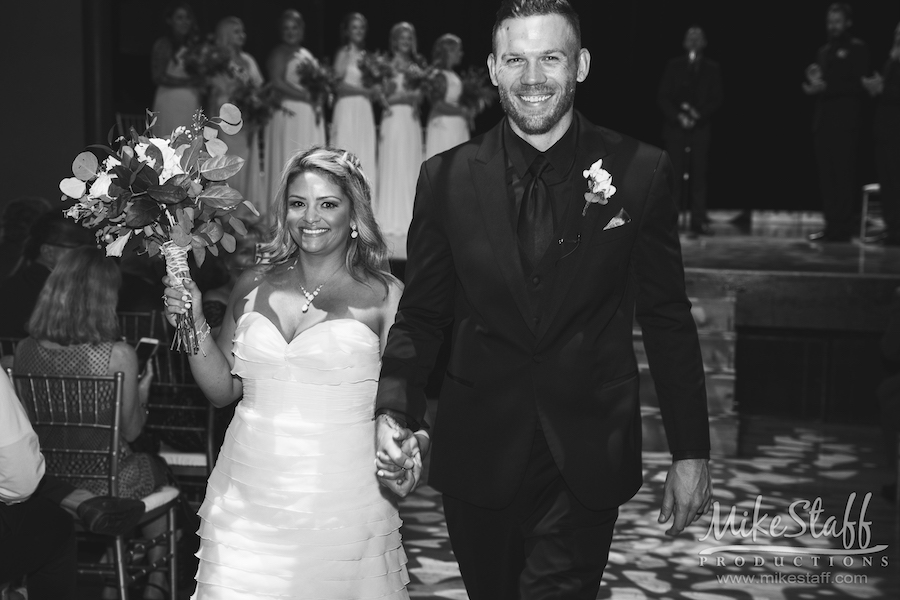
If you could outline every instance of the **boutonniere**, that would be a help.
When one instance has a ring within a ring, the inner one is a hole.
[[[585,216],[590,205],[598,203],[604,205],[608,203],[609,198],[615,194],[616,188],[612,183],[612,177],[610,173],[602,168],[602,159],[598,159],[588,170],[583,170],[583,176],[587,179],[588,190],[584,195],[586,202],[583,210],[582,215]]]

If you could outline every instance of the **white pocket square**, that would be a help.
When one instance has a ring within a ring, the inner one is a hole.
[[[604,231],[622,226],[630,222],[631,219],[627,212],[622,208],[606,225],[603,229]]]

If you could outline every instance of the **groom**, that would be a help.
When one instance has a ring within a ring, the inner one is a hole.
[[[440,347],[442,328],[452,323],[452,348],[435,419],[429,484],[441,491],[451,543],[471,600],[527,598],[595,598],[608,555],[618,508],[641,487],[641,428],[637,366],[631,338],[635,315],[641,326],[672,455],[659,521],[674,520],[667,533],[675,536],[709,509],[712,487],[708,469],[709,439],[704,376],[697,334],[685,292],[670,161],[663,151],[590,123],[572,108],[576,84],[587,77],[592,57],[581,45],[579,19],[566,0],[506,0],[498,11],[488,68],[507,116],[494,130],[424,162],[419,178],[413,219],[409,232],[405,290],[385,350],[376,403],[376,452],[401,467],[413,467],[410,432],[424,428],[424,387]],[[381,469],[381,482],[404,495],[416,483],[407,473]]]

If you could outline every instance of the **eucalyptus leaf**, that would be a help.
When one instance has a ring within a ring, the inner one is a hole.
[[[59,188],[62,193],[69,197],[77,200],[84,196],[86,189],[85,182],[76,177],[70,177],[60,181]]]
[[[225,233],[221,240],[221,244],[223,248],[229,253],[234,252],[236,245],[236,240],[231,234]]]
[[[141,228],[152,223],[158,218],[161,213],[161,209],[157,203],[147,198],[141,197],[133,201],[130,207],[126,212],[125,223],[128,227],[134,229]]]
[[[192,249],[194,256],[196,262],[198,267],[202,266],[205,259],[206,253],[206,249],[202,246],[193,246],[192,244]]]
[[[147,252],[150,257],[154,256],[160,252],[160,247],[158,243],[154,241],[150,241],[147,245]]]
[[[205,126],[203,130],[203,138],[206,140],[212,140],[217,138],[218,134],[218,129],[213,127]]]
[[[219,128],[225,133],[231,135],[238,133],[241,129],[243,124],[241,112],[234,104],[228,103],[224,103],[220,109],[219,116]]]
[[[82,181],[86,182],[92,179],[97,175],[97,171],[99,167],[99,163],[96,157],[92,152],[85,151],[78,154],[74,160],[72,166],[72,170],[75,177]]]
[[[183,187],[170,183],[168,180],[165,184],[159,185],[151,185],[147,190],[148,195],[156,201],[171,205],[176,204],[187,198],[187,192]]]
[[[202,233],[207,235],[211,243],[214,244],[223,238],[225,232],[223,227],[217,222],[211,221],[205,223],[198,228],[198,233]]]
[[[212,157],[216,157],[223,156],[227,153],[228,149],[228,145],[220,139],[216,138],[207,141],[205,145],[206,149]]]
[[[232,155],[224,155],[211,158],[203,162],[200,167],[200,173],[207,179],[211,181],[224,181],[231,177],[240,171],[245,162],[243,158]]]
[[[185,232],[181,227],[173,227],[170,232],[171,238],[177,245],[184,247],[188,246],[191,242],[192,238],[190,234]]]
[[[229,224],[239,235],[243,236],[247,236],[247,230],[245,224],[239,218],[232,216],[229,219]]]
[[[260,214],[253,204],[249,201],[244,199],[243,203],[251,212],[253,214],[259,218]]]

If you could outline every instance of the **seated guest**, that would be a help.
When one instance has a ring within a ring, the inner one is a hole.
[[[34,495],[45,469],[44,459],[41,454],[37,437],[5,373],[0,373],[0,587],[25,575],[29,600],[62,600],[75,598],[76,552],[73,522],[68,514],[50,500]]]
[[[105,258],[103,251],[93,247],[79,247],[71,250],[58,262],[41,291],[28,324],[29,336],[17,344],[14,361],[14,372],[24,373],[70,375],[111,375],[117,372],[123,372],[125,379],[120,428],[123,437],[118,476],[120,497],[136,499],[145,497],[167,482],[167,469],[161,458],[153,454],[132,452],[127,443],[137,439],[147,419],[147,404],[153,371],[150,364],[143,375],[139,375],[137,356],[133,347],[120,341],[116,308],[121,281],[121,275],[115,261]],[[109,495],[107,479],[98,479],[79,483],[80,487],[99,495]],[[150,538],[164,532],[166,519],[160,518],[144,526],[144,535]],[[92,433],[80,432],[71,441],[83,448],[102,445],[100,440],[91,439]],[[153,572],[149,585],[161,592],[166,586],[164,573]],[[152,562],[164,555],[165,549],[161,546],[148,549],[148,559]],[[88,460],[73,467],[90,473],[96,466]]]
[[[0,283],[0,288],[3,292],[0,296],[0,337],[24,338],[27,334],[25,327],[40,292],[49,275],[61,258],[74,248],[82,246],[95,244],[95,239],[92,233],[74,221],[63,216],[61,212],[53,210],[43,215],[33,223],[23,249],[23,260],[15,272]]]

